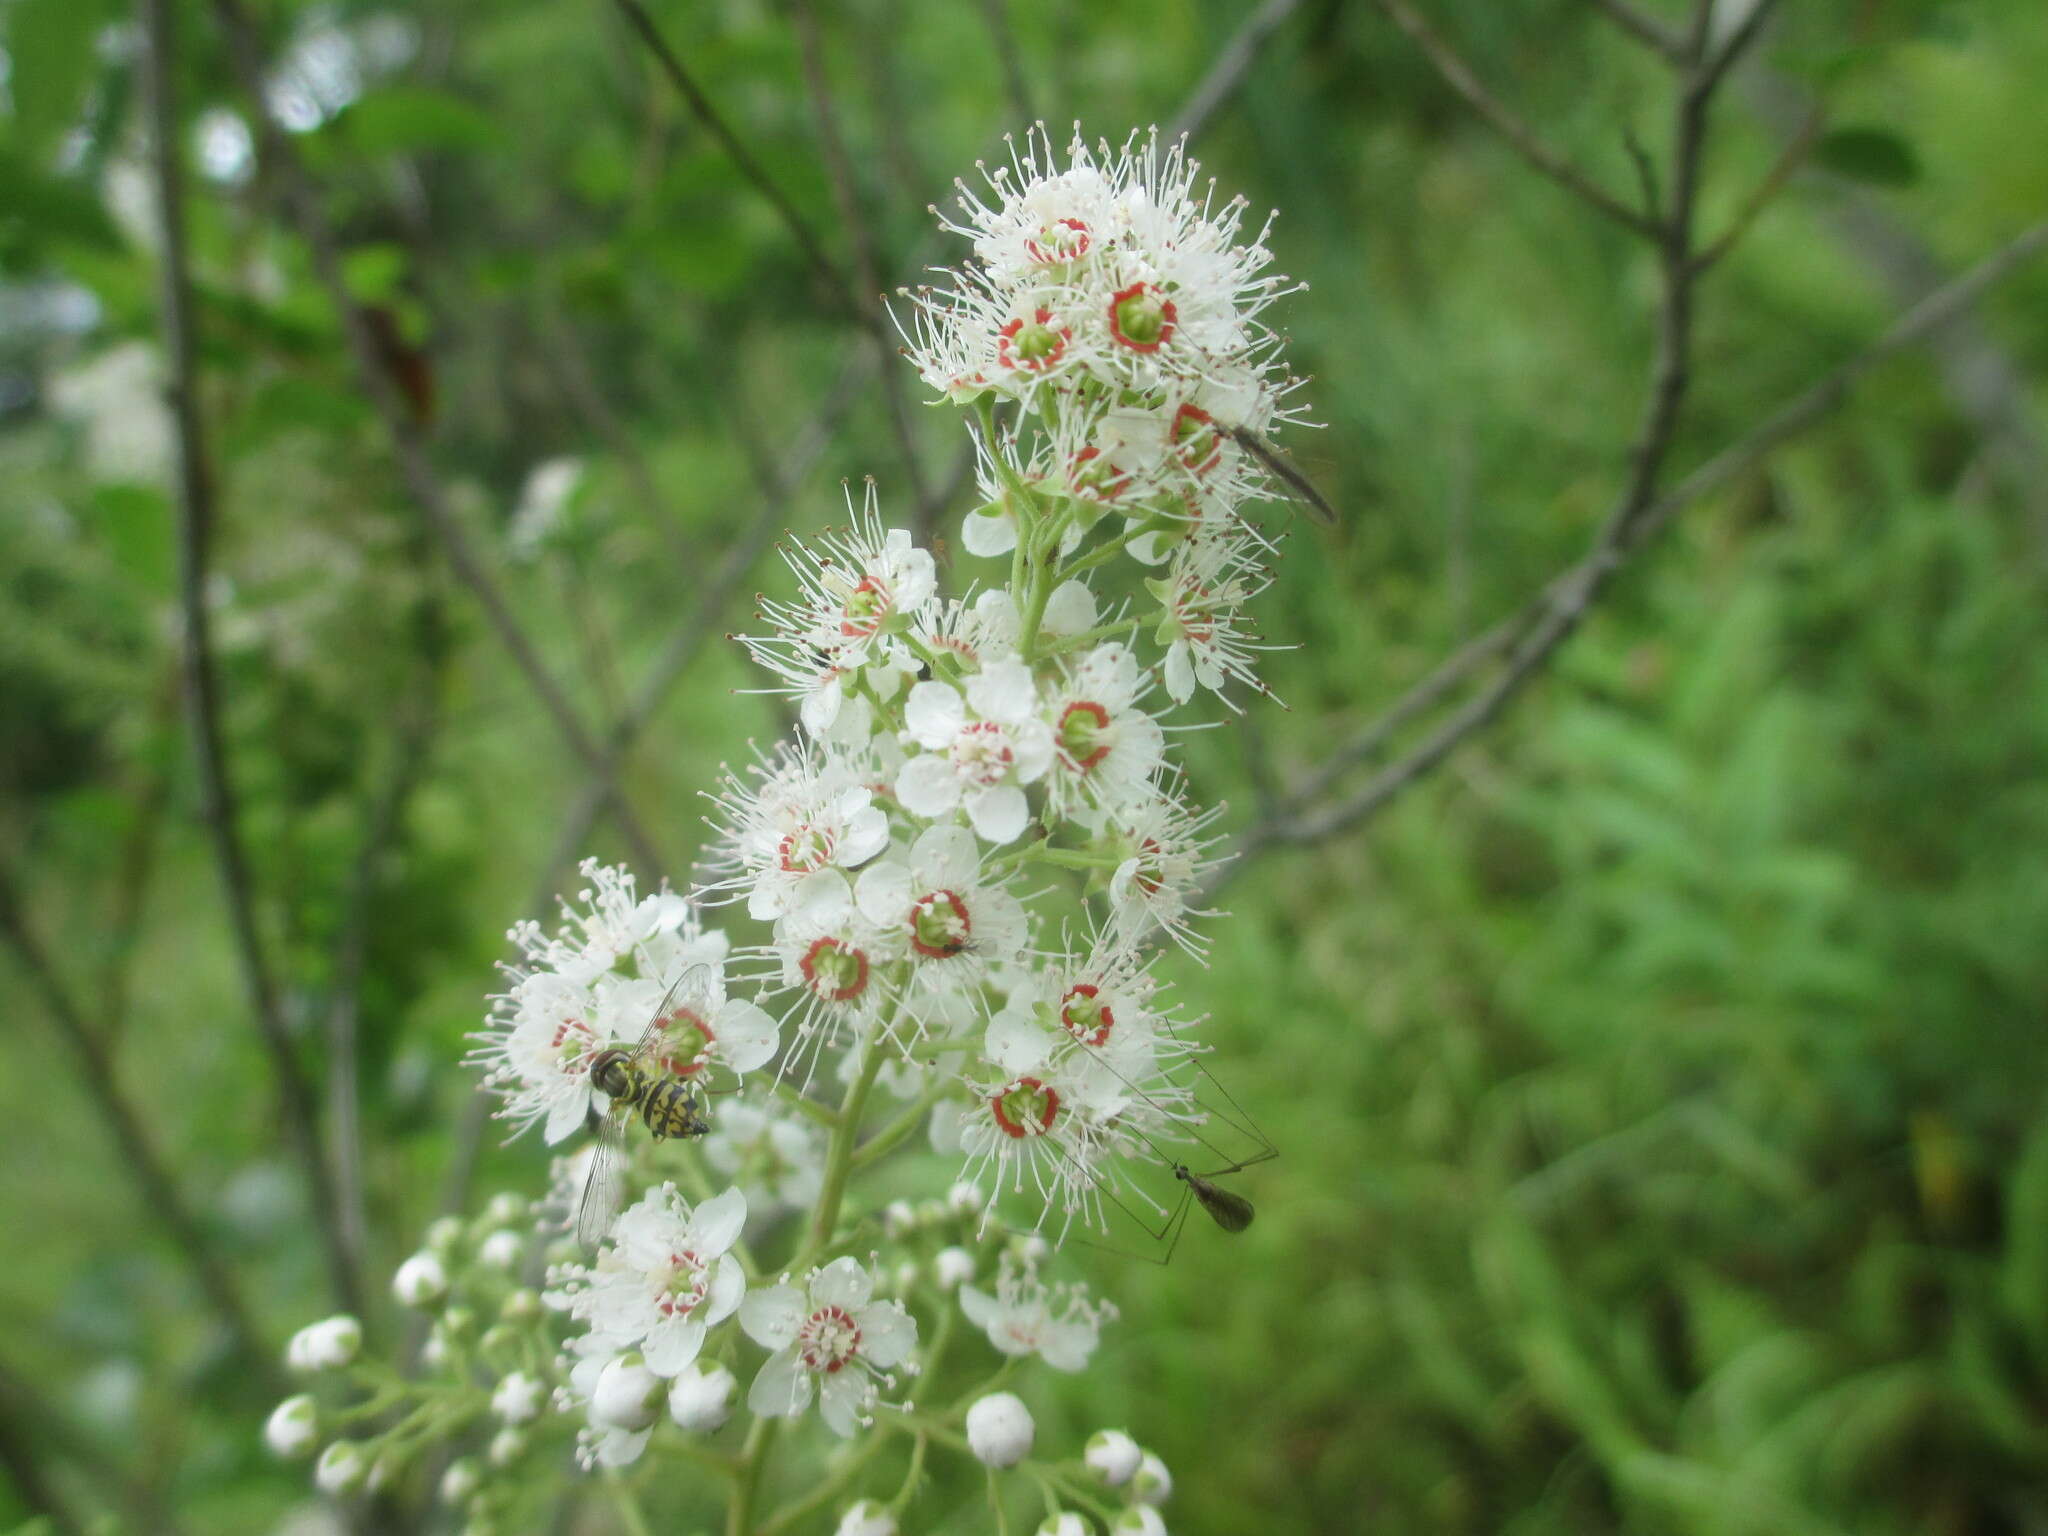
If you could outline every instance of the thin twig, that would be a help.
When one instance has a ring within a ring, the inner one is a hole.
[[[1825,120],[1825,110],[1816,103],[1783,147],[1770,169],[1731,218],[1723,233],[1696,254],[1695,267],[1703,271],[1718,263],[1744,238],[1755,221],[1786,186],[1817,140]]]
[[[983,17],[1003,74],[1011,114],[1018,125],[1027,125],[1036,121],[1037,115],[1033,106],[1006,0],[982,0]]]
[[[1592,0],[1593,4],[1625,31],[1670,63],[1677,64],[1684,62],[1683,42],[1661,21],[1642,12],[1627,0]]]
[[[889,365],[894,353],[889,325],[881,304],[882,282],[872,230],[866,217],[854,171],[839,129],[816,18],[807,0],[792,0],[791,16],[799,47],[800,63],[835,204],[854,246],[860,317],[876,350],[885,409],[914,502],[914,520],[920,525],[929,519],[931,504],[917,448],[901,371]]]
[[[1199,135],[1208,122],[1239,88],[1268,38],[1298,9],[1299,0],[1271,0],[1249,15],[1223,47],[1196,88],[1171,121],[1166,141],[1170,143]]]
[[[126,1024],[133,961],[138,948],[144,914],[152,887],[165,815],[171,799],[172,775],[168,762],[158,762],[158,743],[174,740],[182,700],[181,665],[168,665],[163,682],[152,699],[143,755],[146,760],[131,822],[123,838],[109,899],[110,913],[98,988],[100,1029],[110,1043],[118,1040]]]
[[[1600,571],[1611,572],[1655,538],[1681,510],[1756,469],[1784,444],[1839,409],[1863,375],[1891,357],[1922,342],[1962,315],[1985,290],[2048,249],[2048,219],[2033,225],[1957,279],[1912,307],[1866,347],[1776,410],[1737,441],[1701,464],[1645,508],[1619,545],[1598,548],[1553,581],[1523,609],[1480,639],[1495,653],[1503,639],[1552,615],[1584,607],[1597,593]],[[1239,845],[1246,854],[1276,843],[1312,842],[1341,832],[1369,817],[1464,739],[1494,717],[1556,642],[1546,639],[1541,650],[1524,642],[1506,674],[1417,748],[1362,787],[1355,795],[1311,818],[1293,814],[1255,826]],[[1473,667],[1470,647],[1440,666],[1355,740],[1377,746]],[[1344,769],[1367,754],[1347,744],[1290,796],[1285,804],[1295,808],[1312,799]]]
[[[134,1177],[143,1206],[159,1221],[191,1269],[201,1291],[245,1359],[268,1380],[275,1377],[275,1365],[225,1259],[188,1204],[168,1163],[147,1132],[143,1115],[122,1088],[117,1069],[102,1037],[88,1024],[32,930],[9,872],[0,868],[0,931],[13,949],[75,1063],[79,1081],[118,1146],[120,1165]]]
[[[1382,10],[1419,46],[1445,81],[1535,169],[1609,218],[1640,235],[1655,240],[1662,236],[1654,219],[1622,203],[1541,139],[1528,123],[1491,93],[1444,38],[1405,0],[1375,0]]]
[[[56,1491],[48,1477],[49,1465],[33,1445],[27,1422],[7,1396],[0,1393],[0,1467],[4,1467],[24,1505],[59,1536],[86,1536],[86,1525]],[[40,1522],[31,1519],[31,1528]]]
[[[176,429],[179,566],[184,684],[204,815],[233,930],[236,953],[252,1013],[267,1056],[286,1130],[307,1178],[311,1209],[336,1297],[350,1311],[360,1311],[361,1286],[340,1235],[332,1172],[320,1142],[317,1099],[289,1036],[261,938],[238,820],[238,797],[227,765],[206,590],[216,507],[198,400],[196,340],[189,275],[174,61],[176,43],[172,0],[141,0],[160,235],[159,283],[161,320],[171,371],[171,406]]]
[[[839,267],[832,261],[802,215],[709,100],[665,40],[655,23],[637,0],[614,0],[700,124],[714,136],[740,173],[769,201],[793,236],[808,263],[835,300],[857,317],[863,311],[859,297]]]
[[[315,274],[336,310],[356,366],[358,378],[389,437],[404,482],[454,570],[477,601],[495,633],[568,746],[589,770],[601,767],[603,754],[538,652],[469,537],[428,461],[414,415],[395,389],[364,314],[351,297],[342,272],[337,243],[298,152],[267,111],[255,29],[238,0],[214,0],[257,122],[265,155],[284,181],[286,198],[312,257]],[[615,820],[635,859],[651,876],[665,866],[657,845],[636,817],[617,781],[607,781],[603,790],[613,803]]]

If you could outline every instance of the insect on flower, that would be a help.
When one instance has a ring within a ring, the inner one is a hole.
[[[705,1091],[694,1082],[669,1072],[657,1053],[667,1038],[671,1004],[687,982],[710,970],[705,964],[691,967],[672,984],[636,1045],[629,1051],[613,1047],[597,1053],[590,1061],[590,1084],[609,1098],[608,1108],[597,1120],[596,1143],[575,1215],[576,1237],[586,1250],[594,1250],[602,1240],[619,1208],[625,1163],[625,1126],[635,1111],[655,1139],[704,1136],[712,1126],[702,1098]]]

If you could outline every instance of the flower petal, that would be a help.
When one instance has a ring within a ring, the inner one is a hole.
[[[979,865],[979,849],[973,834],[956,824],[932,826],[920,836],[910,852],[911,868],[923,889],[956,888],[971,885]],[[898,919],[910,902],[906,879],[905,901],[897,910]]]
[[[966,808],[976,833],[989,842],[1004,843],[1014,840],[1024,829],[1028,821],[1028,805],[1023,790],[1017,786],[1008,784],[975,791],[966,798]]]
[[[879,927],[893,932],[907,921],[913,899],[911,891],[912,878],[910,870],[896,860],[883,860],[863,870],[855,884],[855,902],[862,915]]]
[[[729,1255],[719,1259],[714,1267],[707,1297],[698,1315],[706,1327],[713,1326],[737,1310],[746,1294],[746,1281],[743,1269],[735,1258]]]
[[[715,1014],[714,1028],[718,1055],[733,1072],[744,1073],[762,1066],[774,1055],[779,1039],[779,1030],[774,1018],[753,1003],[733,998]]]
[[[948,683],[929,680],[914,685],[906,699],[904,716],[906,728],[921,745],[932,751],[947,747],[964,724],[966,706],[958,691]]]
[[[949,758],[928,753],[907,761],[897,775],[895,786],[897,798],[905,809],[918,816],[932,818],[943,815],[960,802],[960,781]]]
[[[825,1377],[821,1391],[821,1415],[828,1426],[841,1437],[851,1437],[858,1427],[861,1414],[874,1395],[874,1388],[868,1377],[860,1371],[850,1369]]]
[[[667,1318],[648,1333],[642,1350],[649,1370],[659,1377],[673,1378],[693,1362],[700,1352],[708,1324],[701,1317]]]
[[[794,1340],[806,1314],[803,1295],[792,1285],[776,1285],[751,1292],[739,1308],[740,1326],[752,1340],[772,1350],[782,1349]]]
[[[741,1190],[735,1187],[705,1201],[697,1207],[690,1221],[688,1230],[693,1251],[702,1259],[725,1254],[742,1233],[747,1214],[747,1201]],[[750,1007],[754,1005],[742,1004],[727,1006]]]
[[[917,1342],[916,1325],[909,1313],[896,1301],[883,1301],[863,1309],[855,1319],[862,1333],[861,1353],[872,1365],[885,1370],[901,1364],[910,1354]]]
[[[977,512],[965,516],[961,526],[961,542],[968,552],[978,556],[993,557],[1011,552],[1017,542],[1017,529],[1014,519],[1000,514],[990,515]]]
[[[799,1367],[794,1349],[783,1349],[774,1354],[765,1362],[750,1388],[748,1399],[748,1408],[757,1415],[765,1417],[791,1417],[801,1414],[809,1406],[812,1390],[811,1374]]]
[[[1027,718],[1035,708],[1036,690],[1031,668],[1020,660],[1006,659],[990,663],[966,685],[968,700],[980,717],[1006,724],[1015,724]]]
[[[812,1308],[836,1306],[849,1311],[865,1306],[871,1294],[873,1281],[870,1272],[851,1256],[844,1256],[821,1268],[809,1284],[809,1297]]]

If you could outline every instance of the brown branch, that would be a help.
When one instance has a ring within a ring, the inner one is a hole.
[[[339,250],[302,161],[267,109],[255,30],[239,0],[214,0],[257,125],[265,157],[283,179],[287,202],[311,254],[315,274],[337,312],[360,382],[389,438],[406,487],[454,570],[483,610],[488,622],[570,749],[586,768],[598,769],[604,761],[603,754],[512,611],[508,601],[469,538],[427,458],[414,413],[397,391],[366,317],[350,296],[341,268]],[[635,861],[651,875],[664,867],[658,846],[644,829],[616,781],[607,781],[604,789]]]
[[[1661,21],[1640,11],[1628,0],[1592,0],[1593,4],[1618,26],[1670,63],[1682,64],[1686,58],[1684,41]]]
[[[37,1453],[26,1420],[6,1394],[0,1394],[0,1467],[5,1469],[24,1506],[59,1536],[87,1536],[87,1525],[57,1493],[50,1480],[46,1459]],[[40,1522],[31,1519],[31,1527]]]
[[[78,1079],[118,1148],[120,1164],[132,1175],[145,1210],[158,1220],[191,1269],[201,1291],[240,1352],[267,1381],[276,1380],[276,1366],[225,1259],[188,1204],[165,1157],[149,1135],[143,1115],[122,1088],[116,1066],[102,1036],[88,1024],[30,926],[10,873],[0,868],[0,931],[13,949],[73,1060]]]
[[[174,62],[175,38],[172,0],[141,0],[160,235],[159,294],[162,326],[171,370],[170,402],[176,430],[179,565],[184,683],[204,815],[231,921],[243,983],[269,1063],[285,1128],[306,1175],[311,1211],[336,1297],[348,1311],[361,1311],[361,1285],[340,1236],[332,1171],[321,1147],[316,1097],[289,1036],[263,946],[238,821],[238,799],[226,760],[206,592],[208,566],[216,509],[198,398],[196,340],[190,283]]]
[[[875,348],[881,375],[883,401],[914,502],[914,519],[920,526],[928,520],[931,503],[917,449],[901,372],[890,365],[895,353],[881,299],[882,284],[872,232],[865,215],[854,171],[839,130],[817,22],[808,0],[793,0],[791,16],[799,47],[800,63],[835,204],[855,248],[860,318]]]
[[[1825,110],[1817,104],[1809,110],[1768,171],[1732,216],[1725,231],[1694,256],[1695,265],[1701,272],[1715,265],[1739,244],[1759,216],[1784,189],[1817,140],[1825,120]]]
[[[1839,409],[1863,376],[1887,359],[1928,339],[1965,313],[1984,291],[2048,248],[2048,219],[2031,226],[1960,277],[1909,309],[1864,349],[1770,414],[1743,437],[1703,463],[1646,507],[1619,544],[1599,546],[1553,581],[1523,609],[1474,643],[1497,655],[1504,637],[1524,633],[1506,672],[1410,753],[1381,772],[1348,799],[1311,818],[1300,816],[1300,808],[1483,660],[1468,647],[1441,665],[1287,797],[1281,816],[1253,826],[1238,850],[1247,854],[1277,843],[1314,842],[1364,821],[1497,714],[1576,623],[1605,580],[1660,533],[1682,509],[1756,469],[1782,445]]]
[[[798,210],[723,118],[679,60],[639,0],[614,0],[699,123],[711,133],[745,179],[752,183],[777,212],[809,264],[834,299],[856,317],[864,312],[860,299],[839,267],[832,261]]]
[[[982,0],[983,17],[1002,71],[1011,114],[1019,125],[1030,125],[1037,117],[1033,106],[1006,0]]]
[[[1406,0],[1375,0],[1379,7],[1418,45],[1442,77],[1530,166],[1610,219],[1648,239],[1662,238],[1656,220],[1626,205],[1597,184],[1543,140],[1527,122],[1489,91],[1462,58]]]
[[[1269,0],[1247,18],[1222,48],[1199,84],[1171,121],[1166,140],[1170,143],[1197,136],[1240,86],[1267,40],[1298,8],[1299,0]]]

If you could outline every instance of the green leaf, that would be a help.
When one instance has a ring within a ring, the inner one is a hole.
[[[481,109],[447,92],[418,87],[390,87],[364,97],[349,108],[341,124],[355,146],[365,154],[374,155],[437,150],[469,150],[487,148],[500,141],[499,125]]]
[[[389,304],[396,294],[406,272],[409,258],[405,248],[396,244],[385,242],[365,245],[346,252],[342,260],[344,279],[350,293],[360,302],[368,304]]]
[[[7,10],[5,45],[9,63],[8,82],[14,105],[14,124],[20,144],[32,155],[48,147],[77,122],[96,64],[96,39],[108,8],[94,0],[18,0]]]
[[[1922,170],[1916,154],[1906,141],[1892,130],[1875,127],[1842,127],[1825,133],[1815,148],[1815,162],[1843,177],[1879,186],[1902,187],[1916,183]]]
[[[39,250],[49,243],[77,244],[118,251],[122,239],[93,189],[80,182],[41,173],[25,157],[0,149],[0,246],[21,259],[28,251]]]

